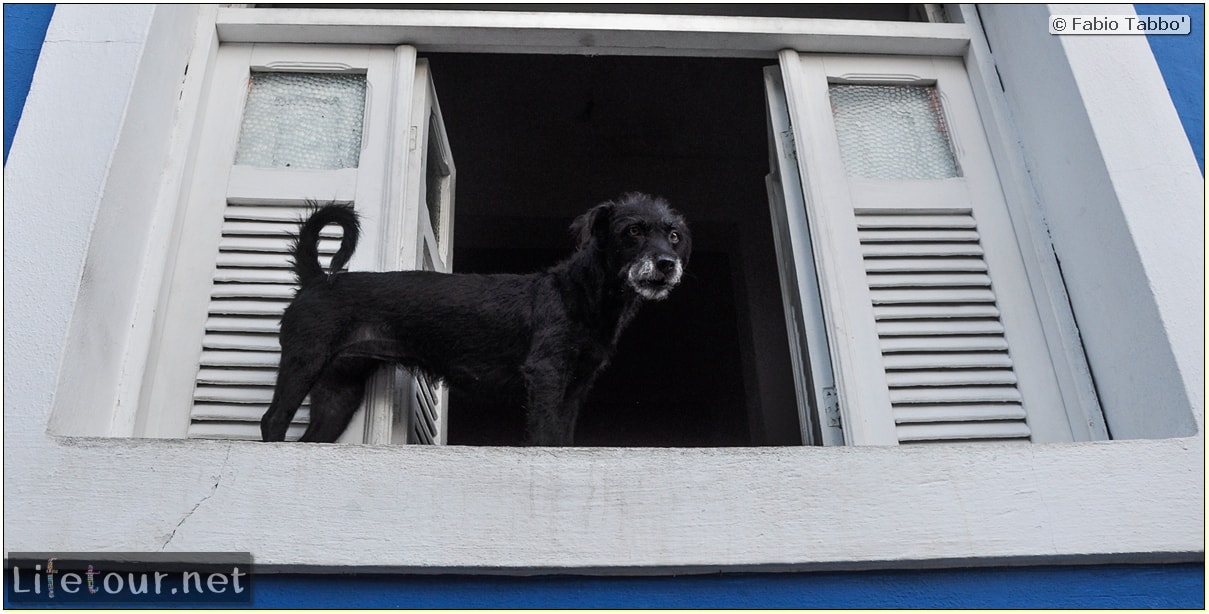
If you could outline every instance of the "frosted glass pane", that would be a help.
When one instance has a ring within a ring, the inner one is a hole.
[[[358,167],[365,104],[366,82],[364,75],[292,73],[253,73],[242,124],[235,164],[269,168],[339,169]]]
[[[934,87],[831,85],[830,90],[831,103],[843,161],[850,176],[885,179],[937,179],[959,176],[940,106],[940,100]]]

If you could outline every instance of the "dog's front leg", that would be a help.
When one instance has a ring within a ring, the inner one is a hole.
[[[575,426],[579,408],[578,395],[567,395],[567,374],[559,365],[557,360],[543,360],[532,362],[526,365],[525,374],[528,402],[526,412],[528,444],[538,446],[569,446],[573,444]]]

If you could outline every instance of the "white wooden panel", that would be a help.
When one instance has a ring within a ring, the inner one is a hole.
[[[324,201],[355,202],[360,169],[320,170],[278,169],[266,169],[243,166],[231,166],[230,181],[227,193],[229,201],[239,203],[269,203],[273,202],[300,203],[309,199]]]
[[[229,226],[233,225],[237,229],[246,223],[261,225],[265,222],[285,222],[296,223],[306,218],[311,206],[297,201],[258,205],[229,203],[225,211],[225,216]],[[339,234],[339,230],[334,227],[323,231],[323,236]]]
[[[611,14],[491,11],[375,10],[263,10],[241,9],[220,9],[217,24],[219,39],[229,42],[286,42],[335,43],[355,41],[365,44],[393,45],[403,41],[433,52],[562,53],[772,58],[784,48],[837,53],[896,53],[942,55],[961,55],[969,44],[969,32],[957,24],[684,15]]]
[[[848,337],[836,352],[841,378],[842,410],[868,432],[853,439],[857,443],[886,443],[885,424],[897,424],[892,441],[949,440],[1031,436],[1040,441],[1070,440],[1072,434],[1034,302],[961,63],[944,60],[786,55],[781,55],[788,82],[795,83],[790,99],[796,111],[798,141],[812,145],[798,156],[808,186],[813,182],[819,241],[831,243],[821,254],[824,299],[833,303],[828,316]],[[829,83],[915,85],[935,88],[937,126],[951,146],[960,176],[943,179],[907,180],[848,178],[846,170],[831,159],[840,157],[835,127],[831,123]],[[960,414],[962,404],[989,402],[1023,404],[1025,415],[1007,411],[1013,418],[956,421],[941,428],[915,429],[908,423],[916,405],[950,404]],[[888,398],[868,391],[884,386]],[[864,331],[866,326],[877,335],[874,343]]]
[[[790,352],[803,444],[840,445],[844,443],[844,433],[835,406],[835,381],[828,344],[829,335],[818,290],[819,282],[808,222],[807,207],[801,179],[797,166],[797,152],[786,96],[786,88],[780,69],[768,66],[764,72],[765,96],[767,111],[770,171],[765,180],[769,203]]]
[[[796,146],[794,158],[801,181],[810,238],[816,265],[823,316],[828,328],[828,347],[834,370],[839,407],[846,443],[861,445],[892,445],[899,442],[894,428],[888,389],[884,384],[884,370],[877,358],[880,354],[879,342],[870,310],[872,303],[864,276],[863,263],[849,187],[842,178],[846,176],[835,139],[831,105],[827,97],[828,76],[821,63],[788,49],[779,55],[793,140]]]
[[[380,229],[388,204],[384,196],[391,146],[406,136],[395,128],[393,97],[410,98],[411,66],[397,67],[395,49],[351,46],[277,45],[225,45],[218,50],[203,136],[199,146],[201,188],[191,193],[181,250],[187,257],[177,271],[168,309],[172,333],[163,337],[160,360],[175,366],[172,375],[154,380],[151,407],[172,407],[183,390],[192,389],[192,424],[186,433],[166,426],[175,420],[148,419],[147,435],[217,437],[228,431],[232,438],[251,437],[272,393],[278,349],[278,320],[296,291],[289,259],[294,235],[315,202],[353,202],[362,217],[363,230],[358,248],[349,265],[351,269],[374,270],[382,236]],[[367,85],[359,167],[336,170],[289,168],[270,169],[231,164],[251,70],[365,75]],[[321,231],[320,264],[326,268],[340,245],[341,229],[330,227]],[[359,413],[341,441],[363,441],[363,419]],[[401,89],[398,70],[403,70],[406,78]],[[216,407],[240,407],[235,414]],[[209,278],[210,285],[197,284],[195,280]],[[182,387],[185,376],[194,384]]]

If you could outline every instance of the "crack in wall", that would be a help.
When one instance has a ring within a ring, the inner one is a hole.
[[[214,482],[211,487],[210,492],[197,501],[189,511],[187,511],[174,527],[158,551],[163,552],[172,541],[179,530],[184,524],[200,507],[203,504],[215,495],[222,481],[223,475],[227,468],[231,449],[231,445],[228,443],[224,460],[217,474],[213,476]]]

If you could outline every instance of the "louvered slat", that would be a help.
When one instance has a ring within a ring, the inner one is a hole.
[[[900,211],[857,214],[857,222],[899,442],[920,443],[965,440],[1028,440],[1030,433],[995,295],[985,261],[976,223],[968,209],[937,212]]]
[[[283,259],[281,254],[250,252],[220,252],[217,257],[217,265],[220,269],[225,268],[237,268],[241,267],[252,268],[289,269],[291,265],[288,258]],[[330,264],[330,255],[321,254],[319,259],[323,268],[327,269]]]
[[[280,351],[278,336],[280,317],[296,293],[295,279],[291,270],[289,253],[299,222],[308,212],[308,207],[269,205],[232,205],[226,208],[203,340],[203,348],[193,396],[194,402],[188,436],[193,438],[260,439],[259,423],[272,397]],[[326,268],[339,247],[341,232],[336,226],[323,230],[319,248],[321,264]],[[286,437],[293,441],[300,437],[309,419],[309,397],[294,417]]]
[[[1000,314],[995,304],[980,304],[978,305],[945,305],[942,310],[932,305],[881,305],[875,307],[875,315],[880,320],[933,318],[937,317],[952,318],[998,318]]]
[[[226,351],[203,350],[200,364],[204,367],[218,367],[263,368],[272,369],[277,367],[276,352]]]
[[[291,270],[283,268],[246,268],[230,267],[217,270],[214,278],[214,282],[263,283],[289,284],[294,281],[294,276]]]
[[[279,351],[279,343],[276,335],[252,334],[207,333],[203,339],[203,348],[212,349],[246,350],[256,352],[271,352],[275,353]]]
[[[869,271],[868,278],[870,287],[875,288],[909,287],[924,288],[975,286],[987,286],[991,283],[989,277],[984,273],[957,272],[945,271],[934,271],[926,273],[915,274],[905,273],[881,274]]]
[[[256,333],[262,333],[276,335],[279,330],[279,322],[277,318],[267,317],[250,317],[215,315],[208,318],[205,325],[207,331],[222,331]]]
[[[254,406],[238,404],[209,403],[195,407],[194,416],[196,420],[237,421],[251,421],[260,419],[260,415],[254,414]],[[309,422],[309,406],[304,404],[295,416],[293,423],[302,424]]]
[[[866,268],[869,273],[885,273],[926,271],[935,273],[950,271],[981,272],[986,270],[985,261],[980,257],[958,257],[926,258],[922,257],[906,258],[885,257],[866,262]]]

